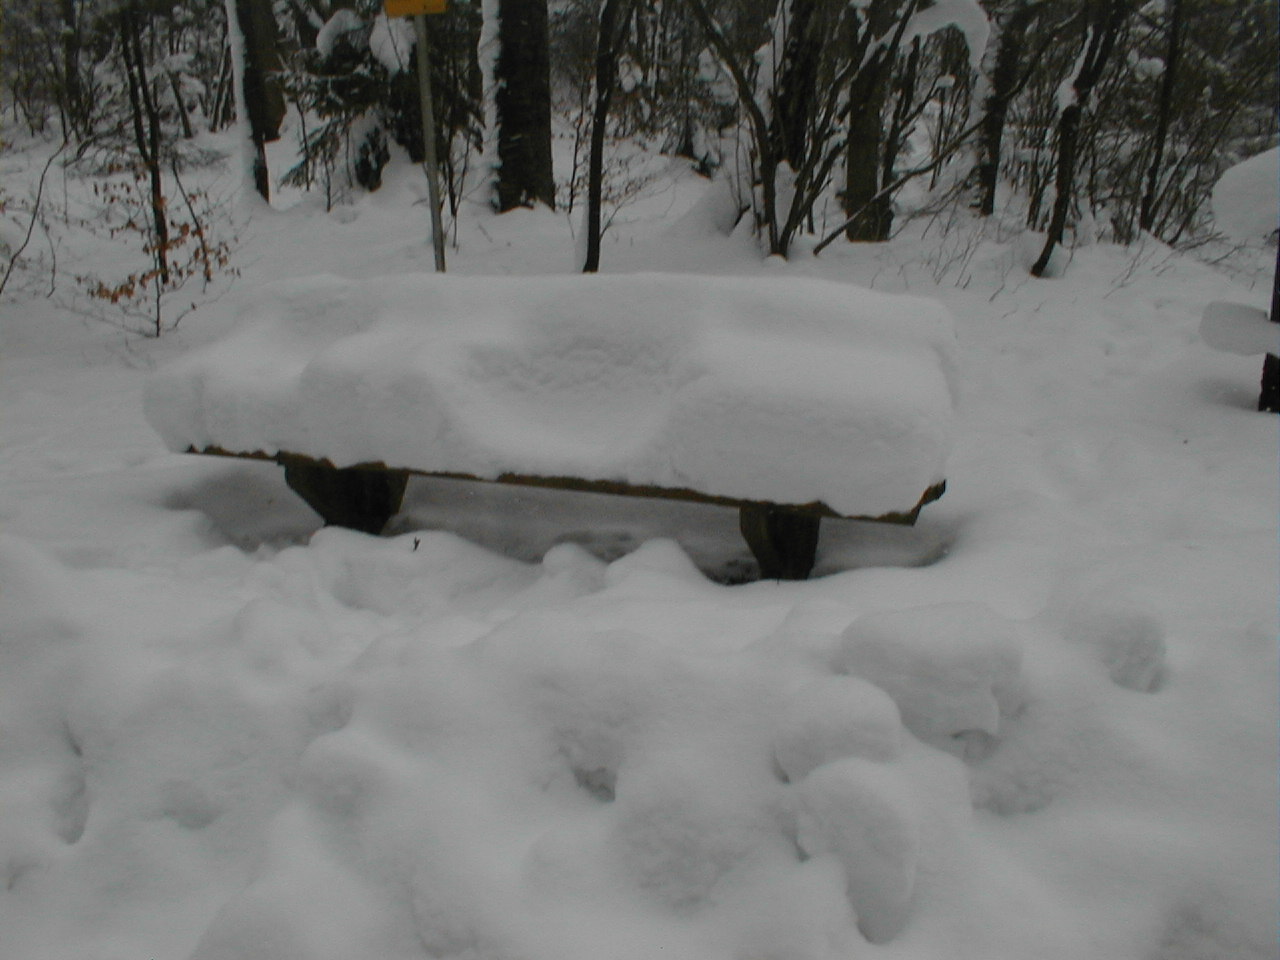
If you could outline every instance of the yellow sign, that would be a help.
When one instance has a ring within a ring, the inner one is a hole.
[[[385,0],[385,12],[388,17],[401,17],[444,13],[446,8],[446,0]]]

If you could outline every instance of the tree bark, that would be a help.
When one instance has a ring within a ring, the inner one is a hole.
[[[61,37],[64,109],[69,131],[82,135],[88,133],[87,113],[80,69],[80,29],[76,14],[75,0],[61,0],[60,9],[63,28]]]
[[[500,0],[499,44],[500,50],[495,70],[498,87],[495,95],[499,168],[496,194],[499,212],[542,203],[554,210],[555,192],[551,149],[550,68],[547,0]]]
[[[124,62],[134,136],[139,156],[148,175],[153,236],[151,240],[152,254],[156,265],[158,285],[167,285],[170,277],[168,262],[169,236],[160,157],[162,134],[161,119],[152,99],[145,64],[138,10],[134,4],[120,10],[119,19],[122,57]],[[159,332],[159,321],[157,317],[157,336]]]
[[[1154,137],[1152,162],[1147,174],[1146,190],[1140,204],[1139,229],[1150,232],[1154,225],[1158,186],[1173,106],[1173,97],[1177,66],[1181,49],[1182,17],[1182,0],[1171,0],[1169,32],[1168,42],[1157,110],[1157,121]]]
[[[871,88],[853,92],[859,104],[850,122],[846,166],[846,182],[842,197],[844,212],[854,220],[845,230],[846,239],[855,242],[874,242],[886,239],[889,229],[884,217],[890,200],[880,192],[880,160],[883,134],[882,113],[886,95],[886,84],[880,70],[866,77]]]
[[[1108,0],[1098,4],[1090,20],[1088,37],[1080,68],[1073,83],[1074,101],[1062,110],[1058,128],[1058,163],[1055,181],[1056,196],[1044,248],[1030,271],[1037,278],[1044,276],[1056,247],[1062,242],[1073,197],[1079,135],[1083,112],[1093,88],[1100,78],[1113,49],[1121,27],[1129,12],[1129,0]]]
[[[233,6],[243,43],[243,67],[242,86],[244,102],[254,152],[253,177],[256,190],[266,200],[270,200],[270,180],[264,145],[280,138],[280,126],[286,111],[283,93],[277,78],[282,66],[277,46],[278,30],[271,4],[252,0],[234,0]]]
[[[995,61],[990,80],[991,88],[986,100],[979,141],[980,161],[976,169],[978,193],[978,213],[985,217],[993,215],[998,184],[1003,135],[1009,106],[1017,90],[1019,71],[1027,30],[1034,16],[1035,6],[1026,0],[1019,0],[1003,25],[998,39]]]
[[[769,129],[769,125],[755,98],[754,86],[724,35],[716,25],[702,0],[684,0],[701,29],[706,40],[732,78],[741,108],[747,116],[753,146],[756,152],[756,166],[761,194],[760,216],[766,233],[770,255],[786,256],[787,246],[778,226],[776,179],[779,161]]]
[[[599,271],[603,166],[603,150],[609,109],[616,81],[617,53],[632,0],[605,0],[601,13],[596,56],[595,79],[596,96],[589,147],[586,251],[583,272],[592,273]]]
[[[776,155],[797,171],[806,162],[813,112],[816,106],[819,63],[825,38],[816,35],[816,28],[820,20],[817,16],[817,0],[789,0],[790,22],[775,96],[771,134]]]
[[[907,27],[920,5],[920,0],[907,0],[906,4],[872,2],[866,12],[866,19],[860,35],[855,37],[854,61],[862,64],[850,80],[850,110],[845,189],[842,196],[842,206],[847,218],[844,235],[852,242],[876,242],[888,239],[892,218],[892,196],[882,189],[880,183],[884,142],[882,116],[893,72]],[[880,42],[893,29],[892,39],[885,45]],[[874,44],[879,47],[868,56],[866,52]]]

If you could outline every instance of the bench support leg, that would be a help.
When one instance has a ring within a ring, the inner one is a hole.
[[[409,475],[402,471],[356,468],[338,469],[299,459],[281,458],[287,484],[321,516],[325,524],[353,529],[372,534],[379,534],[389,519],[399,511]]]
[[[740,507],[740,530],[760,567],[762,579],[797,580],[807,579],[814,565],[820,525],[820,517],[782,507],[760,504],[752,504]]]

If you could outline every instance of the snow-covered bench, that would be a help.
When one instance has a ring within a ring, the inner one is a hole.
[[[809,279],[640,274],[512,278],[412,275],[357,282],[328,276],[288,282],[257,297],[229,337],[184,357],[153,376],[145,394],[146,415],[171,450],[274,460],[285,466],[287,482],[329,523],[377,533],[398,509],[409,475],[439,476],[705,502],[738,507],[744,536],[766,577],[803,579],[812,567],[821,517],[849,517],[911,524],[922,506],[941,495],[955,401],[954,335],[949,314],[935,302]]]

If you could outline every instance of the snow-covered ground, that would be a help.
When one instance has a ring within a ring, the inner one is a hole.
[[[172,455],[142,417],[142,386],[153,369],[221,336],[268,283],[325,273],[360,281],[430,269],[420,176],[401,169],[380,193],[329,214],[306,202],[241,224],[238,284],[157,342],[81,320],[33,288],[0,305],[0,949],[3,960],[330,960],[456,957],[472,960],[821,960],[878,956],[906,960],[1244,960],[1275,957],[1277,892],[1277,420],[1253,411],[1261,359],[1214,351],[1199,339],[1200,314],[1211,300],[1267,305],[1266,270],[1221,272],[1161,248],[1081,247],[1062,279],[1034,281],[1025,272],[1035,242],[920,220],[893,243],[761,263],[747,238],[718,236],[702,180],[674,173],[621,215],[603,247],[605,269],[821,279],[940,299],[956,318],[962,387],[946,494],[912,529],[827,521],[813,581],[756,583],[731,510],[418,480],[387,538],[321,528],[272,465]],[[575,240],[564,216],[467,212],[449,268],[471,275],[572,273]],[[109,256],[82,236],[63,251],[63,270]],[[6,177],[36,169],[38,157],[9,155]]]

